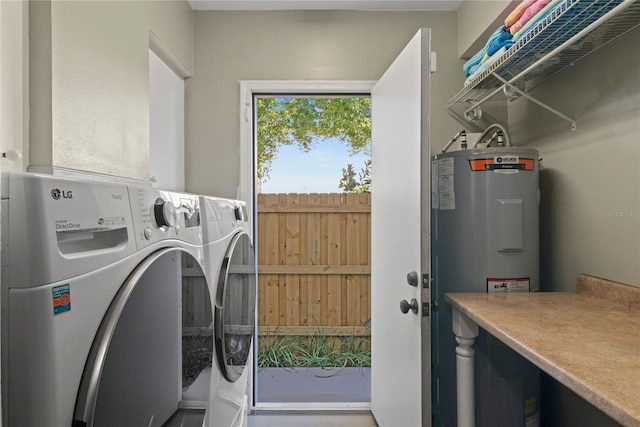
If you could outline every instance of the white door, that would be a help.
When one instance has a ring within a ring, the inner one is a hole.
[[[429,231],[430,217],[429,138],[430,30],[422,29],[413,38],[376,84],[372,91],[372,241],[372,352],[371,405],[373,414],[380,427],[414,427],[431,425],[430,344],[429,317],[422,317],[422,303],[429,304],[429,289],[422,289],[423,275],[430,274]],[[400,307],[401,299],[410,303],[413,298],[417,303],[417,312],[402,313]],[[414,271],[418,278],[416,287],[409,286],[407,275]]]

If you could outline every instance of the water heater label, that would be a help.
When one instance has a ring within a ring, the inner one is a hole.
[[[455,210],[455,193],[453,192],[446,192],[448,193],[441,192],[439,195],[439,204],[440,210]]]
[[[507,293],[530,292],[530,278],[487,278],[487,293]]]
[[[438,160],[432,160],[431,165],[431,209],[439,209],[438,183],[439,176],[438,173]]]
[[[452,158],[439,159],[437,170],[438,170],[438,185],[437,189],[438,193],[438,204],[440,210],[454,210],[455,208],[454,170],[454,159]]]
[[[445,175],[439,177],[438,188],[438,192],[441,193],[454,193],[454,175]]]

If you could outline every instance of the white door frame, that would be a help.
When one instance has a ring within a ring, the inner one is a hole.
[[[0,1],[0,136],[0,149],[2,153],[13,154],[9,157],[0,157],[2,172],[20,172],[25,170],[28,164],[28,137],[29,133],[28,114],[29,107],[28,90],[28,68],[29,64],[28,33],[28,19],[29,3],[24,0],[18,1]],[[15,158],[19,152],[22,158]]]
[[[239,82],[240,88],[240,140],[239,153],[240,161],[237,198],[247,203],[249,215],[250,233],[257,249],[257,236],[254,229],[256,223],[255,212],[255,205],[256,197],[255,188],[256,170],[254,164],[255,141],[254,136],[256,128],[255,112],[253,106],[254,95],[264,94],[291,95],[320,95],[324,94],[369,95],[376,81],[362,80],[347,81],[275,80],[245,80]],[[367,403],[360,406],[352,404],[336,405],[329,407],[323,403],[275,403],[271,404],[267,403],[259,404],[259,410],[299,410],[320,409],[324,410],[369,409],[370,405]],[[248,393],[252,408],[255,400],[253,394],[254,368],[257,362],[257,352],[255,352],[251,372]]]
[[[29,5],[26,0],[19,1],[0,1],[0,154],[0,172],[19,171],[24,171],[28,162],[28,111],[29,107],[28,90],[28,66],[29,62],[28,37],[28,11]],[[2,408],[0,408],[0,427],[2,424]],[[23,158],[17,157],[18,152]],[[2,396],[0,391],[0,401],[2,401]]]

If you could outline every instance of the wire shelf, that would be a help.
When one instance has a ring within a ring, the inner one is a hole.
[[[543,62],[520,78],[516,84],[526,93],[544,81],[640,25],[640,1],[608,0],[564,0],[542,20],[536,24],[496,61],[472,80],[469,85],[456,94],[446,105],[450,110],[458,104],[469,104],[481,99],[504,84],[495,75],[499,76],[508,81],[517,76],[546,55],[556,49],[609,12],[625,3],[632,3],[628,7],[604,22],[584,36],[569,45],[556,55]]]

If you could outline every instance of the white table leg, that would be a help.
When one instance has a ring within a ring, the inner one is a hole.
[[[457,396],[457,427],[475,427],[475,407],[474,384],[474,355],[475,351],[473,348],[474,340],[478,335],[478,325],[454,307],[452,319],[453,323],[452,328],[455,335],[457,344],[456,350]]]

